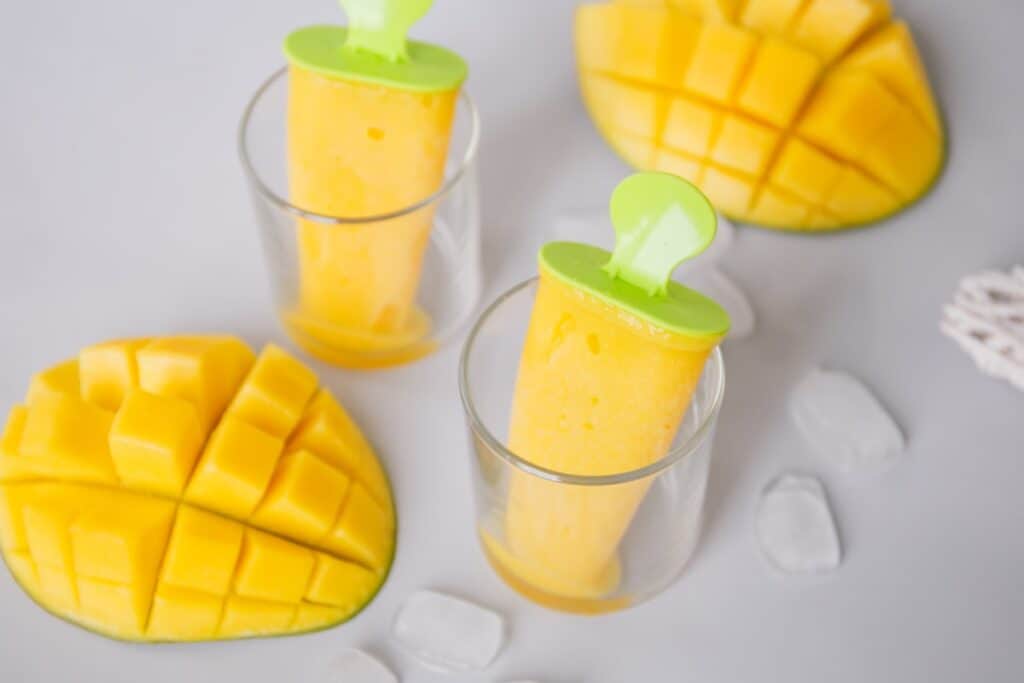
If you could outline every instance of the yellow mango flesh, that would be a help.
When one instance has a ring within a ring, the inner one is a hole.
[[[918,200],[936,180],[944,163],[945,138],[935,99],[908,27],[893,19],[886,0],[750,0],[744,3],[715,3],[686,0],[615,0],[581,7],[576,14],[576,49],[583,98],[598,129],[620,156],[634,167],[675,173],[698,185],[720,211],[738,220],[779,229],[816,231],[837,229],[877,221]]]
[[[309,369],[277,347],[268,346],[257,358],[241,340],[220,336],[194,336],[107,343],[84,349],[79,357],[35,376],[24,405],[12,408],[0,439],[0,550],[15,580],[44,608],[77,624],[115,638],[145,641],[217,639],[294,633],[327,627],[349,619],[372,599],[386,577],[394,552],[395,520],[387,476],[358,427]]]
[[[536,465],[563,473],[590,476],[621,474],[649,465],[666,454],[685,413],[708,356],[719,339],[696,339],[662,331],[569,285],[542,270],[519,368],[511,417],[509,447],[515,454]],[[554,483],[516,470],[512,473],[506,517],[499,526],[503,539],[483,529],[485,548],[500,572],[535,591],[558,599],[599,600],[615,592],[621,579],[616,550],[649,486],[649,479],[608,487],[584,487]]]
[[[374,216],[400,211],[430,197],[442,185],[457,92],[419,93],[332,78],[292,65],[289,76],[288,161],[291,199],[297,206],[319,214],[350,218]],[[427,206],[398,217],[359,224],[327,224],[305,219],[298,219],[299,292],[296,308],[285,312],[285,322],[292,336],[308,351],[329,362],[360,367],[401,363],[431,351],[429,318],[415,304],[422,263],[433,220],[434,206]]]

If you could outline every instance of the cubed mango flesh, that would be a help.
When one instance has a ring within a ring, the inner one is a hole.
[[[732,4],[685,0],[611,0],[578,8],[574,33],[582,96],[596,126],[615,151],[636,168],[674,173],[694,182],[722,212],[738,220],[773,228],[810,231],[831,230],[878,221],[920,199],[935,182],[945,161],[945,138],[937,104],[907,24],[892,20],[888,0],[749,0]]]
[[[111,411],[118,410],[129,389],[138,385],[138,369],[136,359],[136,351],[147,343],[147,339],[132,339],[111,341],[84,348],[79,354],[78,365],[81,396],[86,400]]]
[[[370,445],[346,411],[306,366],[271,345],[257,358],[242,341],[222,336],[191,336],[95,345],[70,361],[35,376],[25,405],[12,408],[0,437],[0,549],[13,577],[36,601],[58,616],[110,637],[143,641],[218,639],[294,633],[333,625],[351,618],[371,600],[384,581],[394,553],[395,521],[388,480]]]

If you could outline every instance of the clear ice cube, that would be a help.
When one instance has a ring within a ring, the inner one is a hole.
[[[894,420],[869,390],[857,379],[845,373],[814,370],[797,386],[790,403],[791,413],[800,432],[818,454],[833,462],[846,471],[880,470],[892,464],[905,449],[904,437]]]
[[[371,655],[359,649],[352,648],[344,651],[331,662],[329,680],[341,683],[398,683],[399,679],[387,666]]]
[[[424,590],[411,595],[400,608],[393,625],[393,634],[398,643],[428,667],[446,672],[483,670],[494,660],[503,646],[505,632],[503,619],[496,613],[467,601],[437,592]]]
[[[763,490],[757,515],[756,530],[762,552],[773,565],[782,571],[795,573],[824,572],[837,568],[841,560],[841,548],[833,516],[823,485],[813,476],[788,473],[776,478]]]

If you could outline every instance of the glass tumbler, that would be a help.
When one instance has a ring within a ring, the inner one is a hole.
[[[470,97],[462,91],[457,102],[443,181],[436,193],[387,214],[367,216],[324,215],[298,205],[290,199],[287,139],[288,97],[288,67],[276,71],[256,91],[241,119],[238,143],[242,165],[249,183],[262,238],[274,303],[286,331],[301,348],[327,363],[356,368],[386,367],[416,360],[432,352],[452,336],[467,320],[475,308],[481,290],[480,229],[476,159],[479,136],[478,114]],[[367,129],[371,137],[380,131]]]
[[[607,476],[580,476],[537,467],[509,450],[506,444],[518,366],[539,280],[535,278],[512,288],[483,312],[465,343],[460,362],[460,392],[469,428],[476,511],[476,527],[486,558],[506,583],[530,600],[556,610],[594,614],[622,609],[656,596],[678,577],[696,548],[701,528],[702,513],[716,421],[724,392],[724,365],[718,348],[710,355],[688,409],[668,452],[660,460],[640,469]],[[582,567],[592,567],[598,556],[607,557],[598,580],[573,581]]]

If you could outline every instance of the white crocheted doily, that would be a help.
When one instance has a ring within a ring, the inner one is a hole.
[[[1024,390],[1024,266],[1016,266],[1009,273],[989,271],[965,278],[961,282],[952,304],[946,306],[940,326],[942,332],[952,338],[971,356],[982,371],[992,376],[1007,380],[1019,389]]]

